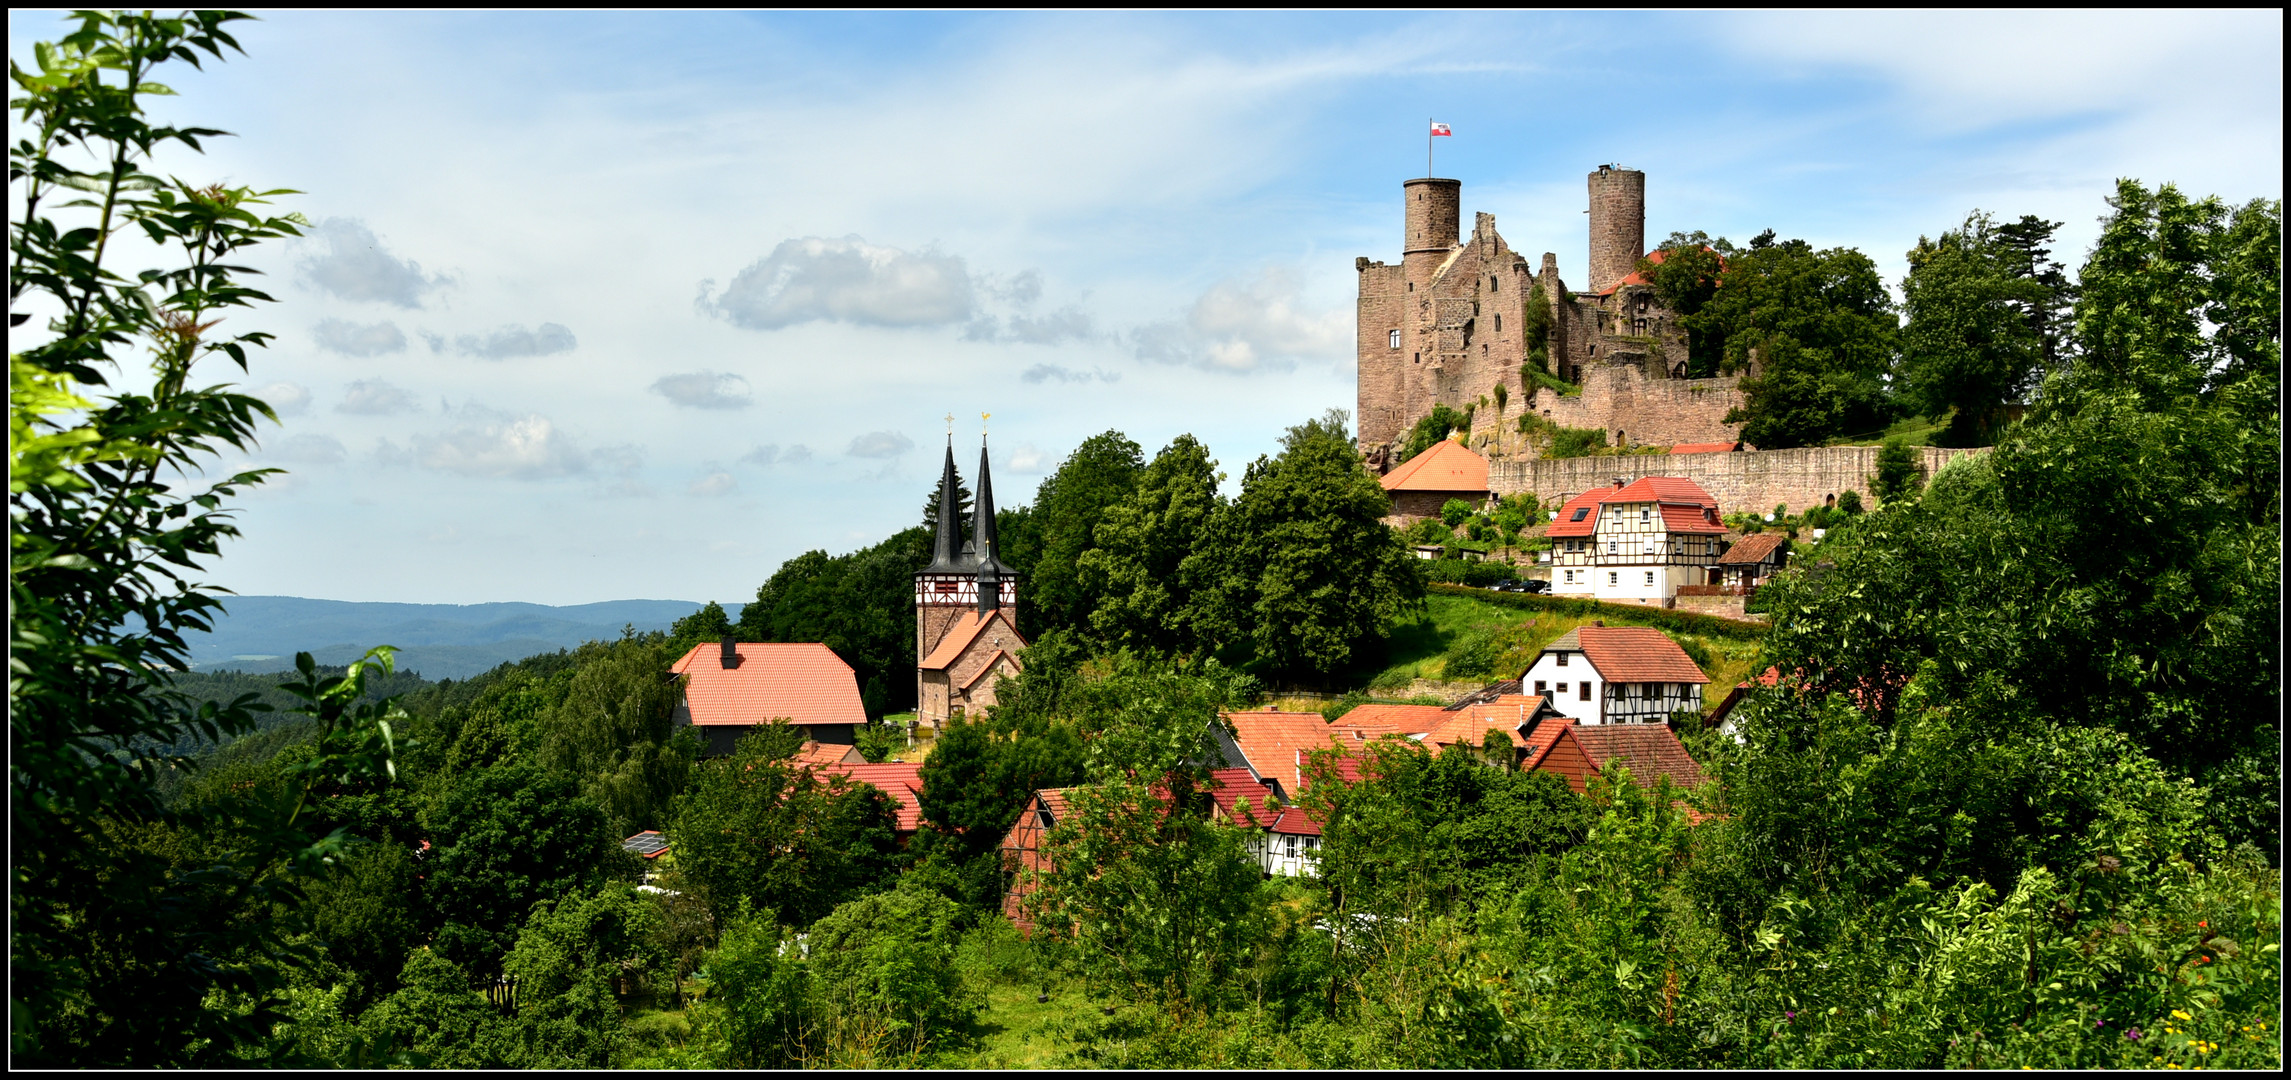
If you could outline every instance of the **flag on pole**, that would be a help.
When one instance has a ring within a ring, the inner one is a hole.
[[[1437,122],[1432,122],[1430,133],[1433,136],[1451,136],[1452,133],[1448,124]]]

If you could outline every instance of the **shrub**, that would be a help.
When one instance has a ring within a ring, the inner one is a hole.
[[[1450,499],[1442,506],[1441,521],[1451,529],[1463,524],[1475,514],[1474,507],[1467,501],[1460,499]]]
[[[1849,489],[1838,495],[1836,509],[1839,513],[1850,516],[1859,514],[1863,512],[1863,501],[1859,492],[1855,490]]]

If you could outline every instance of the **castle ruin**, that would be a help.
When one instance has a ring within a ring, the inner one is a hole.
[[[1645,253],[1645,173],[1605,164],[1588,175],[1590,292],[1572,293],[1558,275],[1555,255],[1544,253],[1536,269],[1504,243],[1491,214],[1477,213],[1471,237],[1460,240],[1461,181],[1428,177],[1404,182],[1404,249],[1398,266],[1359,257],[1357,325],[1358,434],[1361,451],[1379,473],[1390,469],[1397,445],[1437,404],[1472,413],[1469,445],[1492,460],[1536,458],[1537,442],[1519,433],[1520,417],[1528,411],[1560,426],[1603,430],[1614,446],[1737,441],[1740,428],[1722,420],[1742,400],[1737,377],[1687,379],[1687,334],[1636,267]],[[1528,375],[1527,304],[1538,285],[1550,316],[1543,369],[1583,388],[1577,397],[1543,389]]]

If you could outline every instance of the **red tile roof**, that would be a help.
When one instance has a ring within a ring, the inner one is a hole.
[[[1638,478],[1619,489],[1608,489],[1603,501],[1614,502],[1642,502],[1655,501],[1687,504],[1717,508],[1717,501],[1691,479],[1679,477],[1651,476]]]
[[[1598,509],[1607,494],[1616,490],[1611,487],[1587,491],[1568,500],[1560,509],[1557,517],[1549,526],[1546,535],[1553,538],[1588,537],[1594,535],[1598,518]]]
[[[1278,781],[1291,797],[1302,790],[1304,755],[1336,746],[1335,732],[1319,713],[1265,711],[1229,712],[1225,717],[1234,724],[1236,735],[1235,742],[1249,766],[1262,778]]]
[[[1451,715],[1446,708],[1437,705],[1363,704],[1339,717],[1331,727],[1342,730],[1357,730],[1365,733],[1372,739],[1387,733],[1413,735],[1428,731],[1449,719]]]
[[[1487,460],[1454,440],[1442,440],[1394,469],[1380,479],[1385,491],[1453,492],[1485,495],[1489,490],[1489,473]]]
[[[1726,528],[1719,518],[1714,506],[1689,506],[1671,503],[1659,503],[1659,508],[1666,532],[1718,536],[1726,532]]]
[[[1787,544],[1786,535],[1779,533],[1763,532],[1749,535],[1731,546],[1717,561],[1722,565],[1748,565],[1769,561],[1772,555]]]
[[[928,656],[918,664],[924,670],[942,670],[953,664],[974,641],[991,627],[998,627],[1022,649],[1025,645],[1025,639],[1019,635],[1007,612],[999,607],[982,619],[975,610],[964,612]]]
[[[856,747],[851,745],[825,744],[807,740],[799,748],[792,760],[799,765],[824,766],[842,764],[865,764],[865,760]]]
[[[1738,442],[1711,442],[1709,443],[1697,443],[1677,444],[1671,447],[1669,452],[1674,455],[1687,454],[1729,452],[1739,451],[1742,444]]]
[[[1531,742],[1517,730],[1532,719],[1543,716],[1542,727],[1551,725],[1548,702],[1544,697],[1532,695],[1507,695],[1492,701],[1476,705],[1460,712],[1449,714],[1449,719],[1425,735],[1422,741],[1429,746],[1446,746],[1460,743],[1475,747],[1483,745],[1487,732],[1502,731],[1517,748],[1527,748]]]
[[[1247,768],[1226,768],[1212,771],[1209,793],[1219,808],[1232,820],[1239,824],[1263,826],[1278,818],[1277,802],[1268,786],[1255,779]],[[1245,796],[1251,804],[1251,813],[1245,818],[1240,813],[1238,804]]]
[[[1619,759],[1631,771],[1634,781],[1642,786],[1652,786],[1658,776],[1668,775],[1674,784],[1683,788],[1697,787],[1705,782],[1705,775],[1666,724],[1607,724],[1603,725],[1575,725],[1566,729],[1595,769],[1610,760]]]
[[[816,767],[816,772],[823,777],[839,775],[873,786],[897,802],[897,832],[912,833],[920,828],[920,798],[923,787],[918,763],[881,763],[876,764],[836,764]]]
[[[712,642],[698,645],[673,664],[670,671],[687,677],[684,695],[694,725],[755,725],[783,717],[795,725],[861,724],[867,721],[852,668],[821,643],[741,643],[736,646],[739,666],[728,670],[720,666],[720,644]]]
[[[1602,296],[1610,295],[1623,287],[1635,285],[1648,285],[1652,282],[1643,274],[1634,269],[1631,273],[1592,294]],[[1662,248],[1646,253],[1645,260],[1658,266],[1666,260],[1668,252]],[[1723,272],[1725,264],[1724,256],[1720,257],[1720,265]],[[1704,250],[1714,250],[1705,246]]]
[[[1604,680],[1612,682],[1706,683],[1710,680],[1676,643],[1661,631],[1643,627],[1607,627],[1583,626],[1573,631],[1583,652]]]

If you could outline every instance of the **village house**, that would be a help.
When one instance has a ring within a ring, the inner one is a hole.
[[[1390,500],[1391,512],[1384,520],[1387,525],[1404,529],[1420,521],[1439,518],[1448,500],[1461,499],[1476,508],[1484,507],[1490,499],[1488,461],[1455,440],[1443,439],[1379,478]]]
[[[1743,595],[1751,593],[1784,567],[1790,553],[1790,544],[1784,533],[1762,532],[1748,535],[1732,545],[1719,557],[1713,571],[1713,584]]]
[[[821,744],[848,747],[855,742],[854,728],[867,720],[853,669],[823,643],[738,643],[728,637],[717,643],[697,645],[671,665],[671,673],[684,677],[684,688],[673,714],[673,724],[693,727],[702,738],[704,753],[713,757],[728,754],[741,735],[779,719],[803,730],[807,740]]]
[[[1702,711],[1702,686],[1710,680],[1676,643],[1657,629],[1638,627],[1605,627],[1602,621],[1567,632],[1544,648],[1520,679],[1536,696],[1549,695],[1556,706],[1584,724],[1662,724],[1680,710]]]
[[[821,778],[840,776],[871,786],[887,795],[895,804],[897,839],[903,844],[912,839],[921,827],[920,799],[924,788],[919,763],[866,763],[863,759],[855,763],[814,764],[809,767]]]
[[[1726,530],[1719,519],[1717,501],[1692,480],[1674,477],[1645,477],[1629,483],[1618,476],[1611,487],[1584,492],[1566,501],[1546,534],[1552,542],[1552,594],[1590,597],[1604,601],[1669,606],[1682,586],[1707,584],[1721,555],[1721,539]]]

